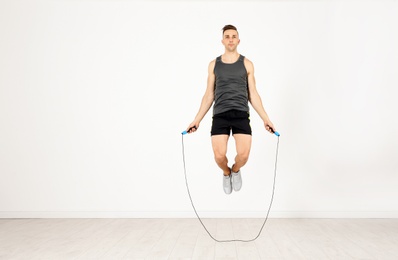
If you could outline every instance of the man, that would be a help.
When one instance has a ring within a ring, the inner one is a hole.
[[[241,168],[245,165],[248,160],[252,140],[250,122],[248,101],[263,120],[266,130],[272,133],[275,129],[264,108],[260,97],[256,89],[253,63],[243,56],[238,53],[237,48],[240,42],[239,35],[236,27],[232,25],[226,25],[223,29],[223,34],[222,43],[225,48],[224,54],[211,61],[208,67],[208,71],[207,88],[201,102],[200,108],[194,120],[187,128],[187,133],[194,133],[199,127],[200,123],[214,102],[213,113],[213,119],[211,133],[212,146],[216,162],[223,172],[223,186],[225,194],[230,194],[232,190],[239,191],[242,185]],[[226,156],[227,150],[227,145],[231,130],[235,140],[237,153],[234,163],[231,168],[228,165],[228,160]]]

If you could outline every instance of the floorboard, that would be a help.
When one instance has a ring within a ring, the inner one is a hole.
[[[0,219],[0,259],[109,259],[205,259],[224,259],[333,259],[398,259],[398,219],[269,219],[257,240],[253,242],[231,242],[223,243],[215,242],[208,234],[197,219],[188,219]],[[202,219],[211,234],[219,240],[241,239],[246,240],[256,237],[263,223],[263,219]]]

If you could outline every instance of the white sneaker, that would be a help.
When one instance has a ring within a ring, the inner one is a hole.
[[[239,171],[235,173],[236,172],[231,172],[231,176],[232,176],[231,178],[232,186],[234,190],[234,191],[238,191],[240,190],[242,186],[242,181],[241,172],[239,169]]]
[[[231,174],[227,176],[223,175],[223,188],[225,193],[227,194],[231,194],[232,192],[232,191]]]

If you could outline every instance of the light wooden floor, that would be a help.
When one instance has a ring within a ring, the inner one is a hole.
[[[245,243],[240,242],[226,243],[217,243],[211,240],[200,224],[197,219],[0,219],[0,259],[164,259],[318,259],[398,259],[398,219],[269,219],[260,237],[255,242]],[[262,219],[204,219],[204,222],[217,239],[250,239],[256,235],[262,223]]]

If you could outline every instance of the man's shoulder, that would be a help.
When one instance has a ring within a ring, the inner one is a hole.
[[[211,62],[210,60],[209,67],[213,67],[214,69],[215,64],[217,60],[218,59],[213,59]]]
[[[245,56],[244,57],[244,63],[247,64],[253,65],[252,61]]]
[[[254,67],[253,63],[247,58],[245,57],[244,61],[244,65],[246,69],[249,73],[253,71]]]
[[[209,73],[215,74],[214,73],[215,66],[216,62],[216,59],[215,59],[211,61],[210,62],[208,66],[208,69]]]

